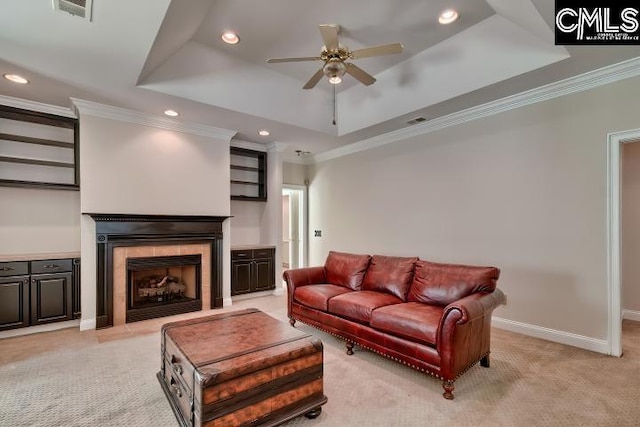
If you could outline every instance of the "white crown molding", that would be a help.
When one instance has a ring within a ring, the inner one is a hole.
[[[558,343],[575,347],[582,348],[587,350],[605,354],[610,354],[609,346],[607,341],[593,338],[571,333],[514,321],[497,317],[492,317],[492,325],[498,328]]]
[[[157,116],[149,114],[117,107],[110,106],[80,99],[71,98],[79,117],[82,114],[152,127],[224,140],[229,143],[231,139],[238,131],[224,129],[196,123],[184,122],[179,120]]]
[[[0,105],[3,105],[26,110],[33,111],[71,118],[78,118],[71,108],[67,108],[23,99],[8,96],[0,95]]]
[[[290,144],[286,143],[278,142],[272,142],[267,145],[267,151],[270,152],[283,152],[288,148]]]
[[[419,124],[397,130],[366,139],[313,156],[313,162],[322,162],[406,139],[497,114],[529,105],[594,88],[604,85],[640,75],[640,56],[619,63],[543,86],[441,117]]]
[[[267,145],[252,142],[234,139],[232,139],[230,143],[231,148],[232,147],[248,149],[257,151],[261,151],[266,152],[267,150]]]
[[[640,321],[640,311],[635,311],[626,309],[622,311],[622,315],[623,319],[635,321]]]

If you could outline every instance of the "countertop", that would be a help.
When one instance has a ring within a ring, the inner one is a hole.
[[[80,252],[55,252],[53,253],[43,253],[21,254],[0,254],[0,262],[26,261],[37,260],[59,259],[74,258],[80,258]]]
[[[242,250],[261,249],[275,249],[275,245],[232,245],[230,249],[233,251],[234,250]]]

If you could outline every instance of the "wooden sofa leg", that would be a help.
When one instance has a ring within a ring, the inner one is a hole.
[[[488,353],[487,355],[483,357],[480,361],[480,365],[483,367],[489,368],[490,366],[490,357]]]
[[[454,381],[450,380],[443,380],[442,384],[444,391],[443,396],[445,399],[452,400],[454,399],[453,392],[455,388],[454,385]]]
[[[289,322],[292,327],[295,327],[296,320],[292,318],[289,318]]]
[[[354,353],[353,351],[354,343],[347,341],[345,341],[346,347],[346,351],[347,355],[353,355]]]

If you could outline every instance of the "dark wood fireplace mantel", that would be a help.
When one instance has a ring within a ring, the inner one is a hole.
[[[211,308],[223,307],[222,278],[222,244],[223,240],[222,225],[228,216],[153,215],[126,214],[85,213],[93,218],[96,225],[96,328],[103,328],[113,326],[113,248],[121,246],[166,245],[201,243],[210,245],[211,251]]]

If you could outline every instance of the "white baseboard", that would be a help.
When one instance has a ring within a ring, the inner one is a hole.
[[[96,329],[96,321],[95,317],[90,319],[82,319],[80,323],[80,331],[83,331]]]
[[[622,311],[622,318],[628,320],[636,321],[640,321],[640,311],[636,311],[624,309]]]
[[[80,325],[80,320],[73,320],[67,321],[27,327],[14,329],[0,332],[0,339],[13,337],[27,335],[36,333],[53,331],[66,328],[77,327]]]
[[[232,306],[233,302],[232,298],[224,298],[223,301],[223,307],[227,307]]]
[[[492,325],[498,328],[546,340],[605,354],[610,354],[609,346],[607,341],[593,338],[571,333],[514,321],[497,317],[492,317]]]
[[[231,299],[234,301],[239,301],[256,298],[260,297],[271,296],[272,296],[274,291],[262,291],[258,292],[252,292],[250,293],[233,296]]]
[[[272,295],[276,296],[280,296],[284,294],[284,288],[282,287],[275,287],[277,288],[273,291]]]

